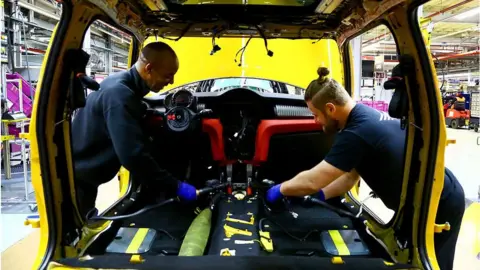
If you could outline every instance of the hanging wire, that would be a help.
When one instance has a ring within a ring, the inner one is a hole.
[[[243,58],[243,56],[247,47],[253,36],[254,35],[251,35],[244,46],[238,50],[235,56],[234,60],[237,64],[237,58],[239,53],[241,52],[240,59],[238,63],[239,68],[242,64]]]

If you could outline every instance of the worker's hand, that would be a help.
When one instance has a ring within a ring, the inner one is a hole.
[[[283,194],[281,194],[280,189],[281,184],[277,184],[269,189],[267,192],[266,198],[268,203],[274,203],[283,198]]]
[[[184,182],[180,182],[178,187],[177,194],[177,195],[180,199],[180,200],[188,202],[196,200],[197,196],[197,192],[198,193],[195,187],[189,184]]]

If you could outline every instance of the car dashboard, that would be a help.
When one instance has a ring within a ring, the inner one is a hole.
[[[163,95],[145,98],[144,102],[147,109],[148,130],[157,130],[156,134],[161,138],[161,134],[174,133],[176,138],[181,138],[180,134],[187,136],[197,134],[196,131],[208,133],[211,141],[214,160],[225,163],[236,161],[257,163],[262,161],[256,147],[256,141],[259,137],[259,133],[279,125],[284,132],[294,131],[301,126],[308,129],[317,129],[318,125],[313,122],[313,116],[306,106],[302,96],[294,95],[270,93],[253,91],[246,88],[236,88],[225,91],[213,92],[193,92],[183,89]],[[159,127],[164,129],[159,131]]]

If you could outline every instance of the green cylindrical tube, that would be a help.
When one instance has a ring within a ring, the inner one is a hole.
[[[185,237],[179,252],[178,256],[202,256],[208,242],[211,226],[211,222],[212,212],[210,208],[205,208],[193,221],[190,226]]]

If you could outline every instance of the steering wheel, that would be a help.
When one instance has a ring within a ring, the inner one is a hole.
[[[169,131],[178,132],[184,132],[190,129],[192,122],[197,119],[212,113],[212,110],[208,109],[203,110],[198,113],[193,112],[193,111],[186,107],[180,106],[175,106],[166,112],[164,117],[166,126]]]
[[[195,113],[189,109],[185,107],[181,107],[177,106],[169,110],[165,113],[165,119],[167,128],[172,131],[177,132],[183,132],[189,129],[190,125],[192,121],[195,117]]]

